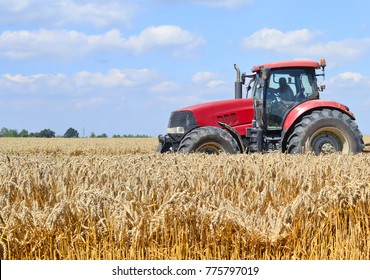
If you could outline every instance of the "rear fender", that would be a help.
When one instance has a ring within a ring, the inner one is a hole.
[[[348,107],[342,104],[337,102],[324,100],[320,100],[316,99],[317,100],[310,100],[300,104],[291,110],[286,117],[283,125],[282,142],[283,143],[282,147],[285,147],[287,139],[290,135],[290,131],[294,128],[295,124],[298,123],[303,116],[309,114],[311,111],[324,109],[325,108],[335,109],[344,113],[354,120],[355,120],[354,114],[350,111]]]

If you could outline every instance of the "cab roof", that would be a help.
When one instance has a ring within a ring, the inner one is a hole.
[[[269,69],[280,68],[299,67],[305,67],[318,69],[322,66],[319,62],[311,60],[288,60],[286,61],[274,62],[266,63],[261,65],[253,66],[252,68],[252,72],[256,72],[261,71],[262,68],[271,68]]]

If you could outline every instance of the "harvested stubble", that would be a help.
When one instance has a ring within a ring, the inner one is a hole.
[[[272,154],[260,155],[230,155],[168,154],[160,155],[155,153],[156,139],[103,139],[91,141],[87,139],[70,140],[54,139],[46,141],[32,140],[0,139],[1,248],[2,258],[15,259],[370,259],[370,155],[359,155],[351,156],[335,155],[325,156]]]

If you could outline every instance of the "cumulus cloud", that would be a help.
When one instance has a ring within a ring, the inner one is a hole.
[[[150,104],[171,104],[171,106],[183,106],[208,101],[210,99],[204,97],[211,95],[213,99],[216,93],[224,92],[224,82],[216,79],[217,75],[210,72],[200,72],[194,75],[200,83],[190,83],[180,84],[171,80],[163,78],[161,74],[154,70],[143,68],[137,69],[113,69],[103,72],[80,71],[70,75],[58,73],[56,74],[46,74],[42,73],[27,75],[6,73],[0,76],[0,99],[5,107],[13,108],[15,103],[23,102],[39,106],[44,102],[54,100],[50,106],[57,108],[69,108],[82,109],[101,106],[105,108],[127,108],[127,104],[139,94]]]
[[[137,36],[133,36],[129,37],[127,41],[123,42],[124,46],[129,49],[136,53],[140,53],[145,51],[149,49],[167,47],[180,47],[187,50],[191,50],[196,48],[204,44],[204,40],[202,37],[194,35],[192,33],[177,26],[169,25],[161,25],[163,26],[151,27],[144,30]],[[180,53],[180,50],[177,50],[176,53]]]
[[[74,103],[76,109],[80,109],[86,107],[92,107],[103,104],[108,102],[108,100],[104,98],[98,97],[90,97],[92,98],[83,99],[79,99],[75,101],[75,105]]]
[[[243,39],[243,45],[247,48],[261,48],[269,50],[281,49],[290,48],[300,45],[304,44],[310,41],[314,36],[313,32],[312,32],[307,29],[296,30],[285,32],[285,33],[279,30],[265,28],[252,34],[252,35]]]
[[[38,80],[47,76],[48,75],[42,74],[37,74],[25,76],[20,74],[12,75],[7,73],[3,75],[4,80],[8,80],[7,81],[16,83],[21,84],[29,84],[33,83]]]
[[[204,84],[209,88],[213,89],[219,87],[226,84],[225,83],[225,82],[221,80],[217,79],[217,75],[215,73],[207,71],[203,71],[205,72],[197,72],[197,73],[193,75],[192,80],[195,83],[200,84]]]
[[[95,88],[116,88],[120,87],[127,88],[145,85],[151,81],[155,81],[159,75],[155,71],[144,68],[142,69],[112,69],[105,73],[99,72],[80,71],[71,76],[67,76],[63,74],[42,74],[22,75],[18,74],[14,75],[8,73],[3,75],[0,78],[0,92],[8,92],[9,88],[13,92],[31,92],[48,91],[52,94],[56,93],[73,94],[82,92],[86,93],[85,89],[91,89],[86,91],[89,92],[93,92]]]
[[[357,123],[361,131],[364,132],[369,133],[370,129],[369,122],[368,123],[369,116],[370,96],[368,93],[370,90],[370,77],[366,75],[361,74],[357,72],[342,72],[324,82],[326,85],[326,90],[321,94],[322,98],[333,100],[337,101],[344,104],[349,107],[351,111],[355,114]]]
[[[351,80],[351,81],[356,83],[360,82],[364,80],[364,78],[360,73],[352,72],[345,72],[338,75],[338,78],[342,80]]]
[[[42,29],[35,31],[19,30],[21,31],[6,31],[0,34],[0,57],[10,59],[25,59],[38,57],[51,56],[63,58],[73,58],[89,54],[92,52],[106,51],[107,52],[115,50],[138,54],[156,49],[166,49],[173,55],[190,52],[199,47],[204,43],[204,39],[189,32],[177,26],[169,25],[163,25],[148,28],[144,30],[138,35],[134,35],[127,38],[117,29],[110,30],[102,34],[92,35],[76,31],[58,30],[50,30]]]
[[[155,2],[156,2],[172,4],[183,3],[189,3],[205,5],[211,7],[237,8],[249,5],[253,0],[151,0]]]
[[[158,84],[151,86],[149,90],[152,92],[157,93],[173,92],[179,90],[180,88],[181,87],[177,84],[171,81],[165,81]]]
[[[199,4],[204,4],[211,7],[220,7],[233,8],[237,8],[249,5],[252,1],[253,0],[193,0],[192,2]]]
[[[224,83],[226,82],[219,80],[213,80],[209,82],[208,81],[207,86],[210,88],[215,88],[219,87],[226,84]]]
[[[35,31],[29,31],[25,30],[17,31],[5,31],[0,36],[0,56],[9,59],[23,59],[46,56],[73,57],[79,56],[90,52],[95,49],[101,48],[103,42],[109,43],[112,36],[111,33],[115,33],[114,30],[101,35],[87,35],[83,33],[75,31],[57,30],[48,30],[42,29]]]
[[[129,25],[132,18],[136,13],[136,5],[130,1],[115,1],[109,0],[105,1],[93,0],[86,1],[82,0],[78,1],[74,0],[56,0],[52,1],[46,0],[2,0],[0,3],[0,22],[14,24],[42,25],[46,24],[49,26],[65,26],[70,24],[79,25],[91,25],[99,27],[109,26],[118,24]]]
[[[23,10],[29,6],[31,1],[29,0],[2,0],[0,3],[0,7],[3,11],[18,12],[22,10]]]
[[[186,95],[171,95],[167,96],[163,95],[162,96],[158,96],[158,100],[159,100],[161,104],[167,104],[171,105],[171,108],[186,106],[188,106],[191,104],[196,104],[201,103],[206,101],[200,97],[198,96],[200,95],[194,95],[188,94]]]
[[[157,76],[156,72],[145,68],[143,69],[131,69],[127,70],[113,69],[109,70],[107,73],[95,72],[82,71],[77,73],[73,76],[73,80],[75,84],[79,87],[88,87],[90,86],[110,88],[115,87],[132,87],[137,85],[142,84],[152,79]]]
[[[335,41],[324,42],[320,41],[321,32],[314,32],[307,29],[301,29],[284,32],[276,29],[264,28],[243,39],[242,46],[246,49],[258,49],[283,54],[287,54],[299,57],[338,57],[350,59],[358,58],[360,56],[368,50],[370,46],[370,38],[356,39],[347,39]]]
[[[0,76],[0,95],[19,94],[27,95],[39,92],[40,90],[44,90],[53,89],[49,91],[52,93],[56,92],[67,91],[71,89],[71,84],[67,77],[63,74],[33,74],[29,75],[15,74],[15,75],[7,73]]]
[[[370,85],[370,77],[364,76],[363,74],[356,72],[351,72],[347,71],[347,72],[340,73],[333,77],[328,80],[328,84],[332,87],[341,87],[352,88],[351,92],[358,92],[358,94],[362,94],[366,95],[369,89]]]
[[[192,81],[196,83],[200,83],[208,81],[213,79],[217,76],[212,72],[207,71],[203,72],[198,72],[192,76]]]

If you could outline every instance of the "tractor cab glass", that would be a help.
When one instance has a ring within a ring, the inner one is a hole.
[[[268,80],[265,95],[265,108],[263,114],[263,118],[266,125],[264,126],[269,130],[281,130],[285,118],[290,111],[299,104],[311,99],[318,99],[319,97],[315,73],[315,70],[311,68],[300,68],[296,69],[272,69]]]
[[[261,72],[257,75],[256,75],[252,90],[253,94],[254,110],[255,118],[257,123],[257,127],[264,127],[264,122],[263,111],[264,113],[263,106],[263,102],[264,100],[263,95],[264,81],[261,76]]]

